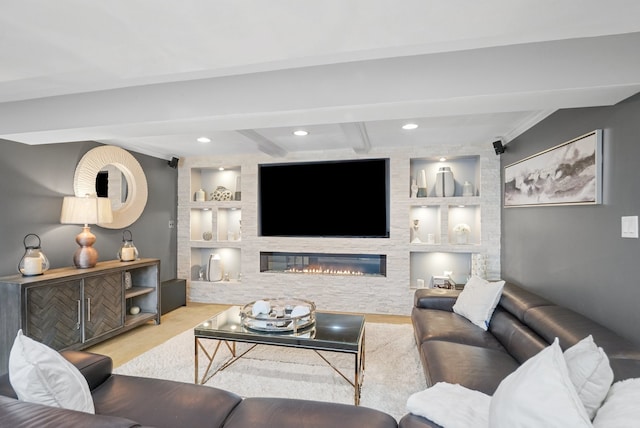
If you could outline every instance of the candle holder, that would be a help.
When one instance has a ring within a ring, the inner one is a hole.
[[[24,237],[23,244],[24,244],[25,252],[18,265],[18,271],[24,276],[33,276],[40,275],[49,269],[49,263],[48,259],[41,250],[41,241],[39,236],[35,234],[28,234]],[[37,240],[37,245],[27,245],[27,239],[34,236]]]
[[[139,256],[138,250],[133,243],[131,231],[127,230],[123,230],[123,244],[117,255],[118,258],[123,262],[136,260]]]

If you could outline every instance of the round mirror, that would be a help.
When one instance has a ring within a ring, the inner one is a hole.
[[[108,196],[112,203],[113,217],[113,223],[99,223],[98,225],[105,228],[116,229],[127,227],[137,220],[142,213],[146,205],[148,194],[146,177],[139,163],[130,153],[123,149],[115,146],[102,146],[90,150],[82,157],[77,166],[74,177],[74,191],[76,196],[84,196],[88,194],[96,194],[102,191],[100,181],[107,180]]]

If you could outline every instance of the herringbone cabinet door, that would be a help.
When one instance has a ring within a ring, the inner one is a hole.
[[[124,323],[124,292],[122,282],[122,276],[121,271],[113,274],[85,278],[84,287],[85,341],[95,338],[121,327]]]
[[[28,288],[27,295],[26,334],[32,338],[57,350],[63,349],[82,342],[82,334],[79,310],[81,301],[81,280],[76,280],[54,284],[49,284],[45,286]]]

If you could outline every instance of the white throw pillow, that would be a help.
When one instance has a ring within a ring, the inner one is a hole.
[[[593,340],[593,337],[590,335],[564,351],[564,356],[567,366],[569,372],[569,376],[578,394],[586,409],[590,419],[594,418],[598,409],[602,404],[610,388],[614,378],[613,370],[610,365],[609,360],[603,349],[598,347]]]
[[[475,390],[469,389],[458,384],[439,382],[424,390],[412,394],[407,401],[406,409],[411,413],[425,418],[447,428],[489,428],[488,418],[491,396]]]
[[[19,330],[13,344],[9,358],[9,378],[12,386],[20,400],[89,413],[95,413],[94,405],[87,381],[77,368],[56,351],[43,344],[23,335],[22,330]]]
[[[506,281],[490,282],[475,276],[469,279],[464,288],[458,297],[453,307],[454,312],[466,318],[474,324],[487,331],[491,317],[500,299],[505,282]]]
[[[614,383],[610,389],[603,405],[597,412],[596,416],[593,421],[594,428],[625,428],[638,426],[640,422],[640,383],[640,378],[634,378],[621,381]]]
[[[565,428],[592,427],[591,422],[583,405],[570,379],[562,351],[557,338],[554,343],[526,361],[514,372],[509,375],[500,383],[491,400],[489,414],[489,425],[494,428],[541,427],[550,428],[554,427]]]

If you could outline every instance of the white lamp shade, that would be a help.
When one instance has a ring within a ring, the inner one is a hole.
[[[104,198],[92,196],[82,197],[66,196],[63,200],[60,221],[63,224],[85,224],[110,223],[114,220],[111,208],[111,204],[108,198]]]

